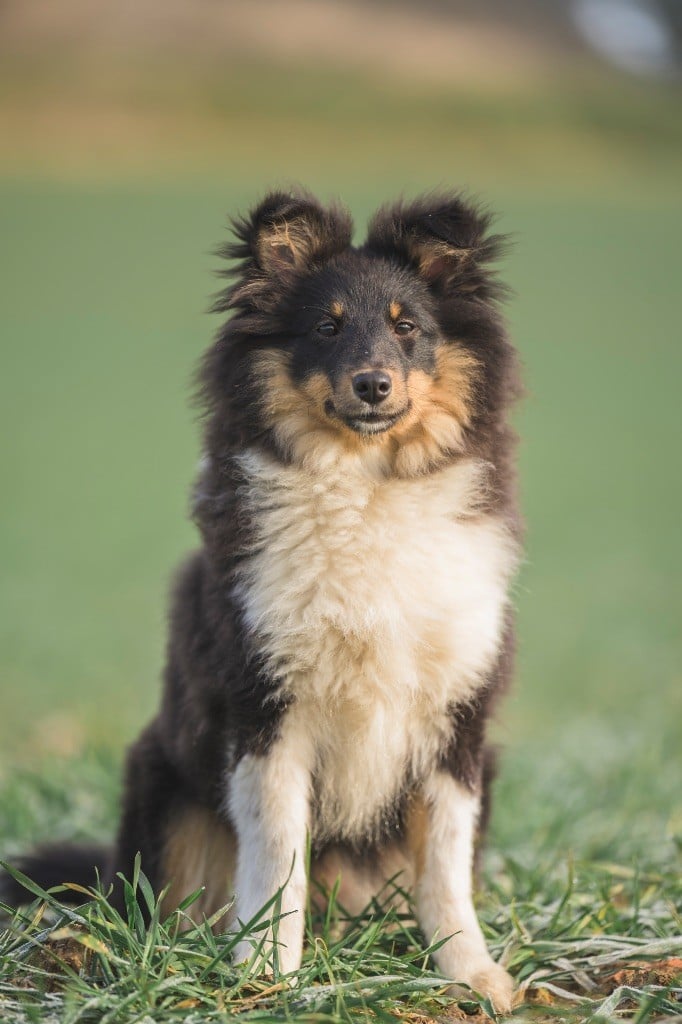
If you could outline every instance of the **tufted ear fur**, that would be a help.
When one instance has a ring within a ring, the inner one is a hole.
[[[436,194],[425,196],[408,204],[402,202],[381,208],[370,222],[366,246],[369,250],[415,268],[425,281],[439,293],[461,292],[487,301],[504,298],[505,289],[497,280],[489,265],[503,254],[506,240],[502,235],[489,234],[492,215],[459,194]]]
[[[352,222],[347,210],[337,206],[324,207],[313,197],[304,191],[272,192],[245,217],[236,219],[231,223],[236,240],[219,249],[218,254],[228,259],[241,261],[226,272],[226,276],[237,276],[237,282],[217,299],[214,309],[218,311],[234,308],[249,309],[267,309],[272,300],[273,286],[293,280],[298,272],[312,269],[350,246],[352,232]]]

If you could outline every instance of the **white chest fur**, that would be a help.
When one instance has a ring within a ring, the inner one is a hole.
[[[448,707],[473,695],[494,663],[500,642],[508,582],[516,561],[513,540],[500,520],[475,514],[484,469],[472,459],[429,476],[408,480],[382,479],[354,457],[338,460],[316,476],[252,452],[239,458],[248,482],[243,490],[255,523],[253,548],[242,569],[234,591],[247,627],[263,652],[270,672],[295,700],[290,726],[311,753],[318,821],[312,823],[314,833],[352,836],[367,832],[409,777],[424,773],[442,747],[448,726]]]

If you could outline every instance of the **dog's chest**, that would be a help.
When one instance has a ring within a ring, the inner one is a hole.
[[[451,705],[472,696],[493,664],[499,646],[507,583],[515,559],[508,533],[498,520],[472,515],[482,470],[472,461],[417,480],[378,480],[356,463],[338,464],[315,476],[250,453],[240,460],[247,480],[243,495],[253,527],[253,544],[241,568],[235,590],[246,627],[282,690],[294,698],[298,726],[313,739],[314,771],[321,830],[343,835],[364,831],[409,779],[426,770],[447,738]]]

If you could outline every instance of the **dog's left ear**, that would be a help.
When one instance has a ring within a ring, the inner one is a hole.
[[[457,291],[488,300],[504,298],[505,289],[498,281],[490,265],[504,253],[506,240],[504,236],[489,233],[492,215],[459,195],[436,195],[424,197],[408,204],[399,203],[381,208],[370,221],[366,246],[371,251],[414,268],[432,288],[441,294]]]

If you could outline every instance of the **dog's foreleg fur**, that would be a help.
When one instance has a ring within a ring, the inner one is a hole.
[[[229,784],[229,812],[236,831],[238,844],[235,889],[237,918],[245,925],[283,887],[281,905],[268,912],[269,917],[279,911],[283,915],[273,929],[268,929],[263,947],[264,958],[271,959],[276,937],[279,969],[284,973],[297,969],[301,962],[307,884],[306,877],[306,839],[309,826],[309,802],[311,767],[309,743],[285,722],[283,732],[264,755],[246,754],[237,764]],[[253,953],[253,945],[245,940],[237,944],[235,962],[249,960]],[[264,934],[256,929],[255,936],[258,940]]]
[[[452,936],[434,955],[439,970],[454,982],[462,982],[490,996],[497,1009],[503,1012],[510,1008],[512,983],[508,973],[490,957],[473,905],[472,890],[472,877],[475,841],[480,797],[444,771],[437,771],[425,783],[423,794],[426,807],[425,834],[422,838],[420,873],[415,892],[417,913],[420,925],[428,943]]]

